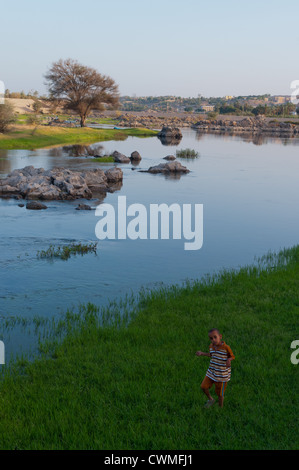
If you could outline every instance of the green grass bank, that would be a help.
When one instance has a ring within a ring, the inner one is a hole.
[[[145,137],[151,137],[157,135],[157,132],[149,129],[136,128],[119,130],[113,129],[77,128],[72,128],[48,126],[34,126],[20,125],[15,127],[5,134],[0,134],[0,149],[35,149],[61,145],[86,144],[111,140],[125,140],[128,136]]]
[[[17,364],[3,375],[0,386],[0,449],[91,449],[122,450],[145,449],[150,450],[211,449],[297,449],[299,443],[297,429],[298,405],[298,366],[291,362],[291,342],[296,339],[299,309],[299,246],[260,259],[258,267],[245,267],[237,272],[225,271],[214,277],[181,286],[162,287],[154,291],[141,291],[138,299],[129,299],[122,308],[125,316],[120,316],[120,306],[115,304],[102,311],[91,305],[83,306],[77,314],[68,312],[56,329],[65,332],[64,340],[45,345],[43,355],[32,362],[24,362]],[[196,350],[209,351],[208,329],[218,327],[237,358],[232,362],[232,379],[228,385],[222,409],[215,405],[209,409],[203,408],[206,398],[199,388],[208,367],[209,358],[195,356]]]

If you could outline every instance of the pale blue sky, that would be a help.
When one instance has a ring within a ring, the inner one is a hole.
[[[299,0],[253,0],[249,1],[235,0],[152,0],[148,2],[141,0],[11,0],[5,2],[1,0],[1,22],[0,29],[1,49],[0,78],[11,91],[31,90],[46,91],[43,76],[52,63],[61,58],[73,58],[86,65],[94,67],[100,72],[111,76],[118,84],[121,95],[174,95],[188,97],[200,95],[208,96],[241,95],[268,93],[275,94],[290,94],[290,82],[299,79],[298,53],[299,37]]]

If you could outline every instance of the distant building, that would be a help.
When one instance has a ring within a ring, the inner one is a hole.
[[[274,101],[278,104],[284,104],[285,102],[285,97],[283,96],[276,96],[275,98],[274,96]]]
[[[229,100],[233,99],[233,96],[227,95],[225,96],[225,100]]]
[[[207,112],[211,112],[214,111],[215,107],[214,105],[202,105],[200,109],[203,111]]]
[[[271,97],[271,101],[275,103],[276,104],[284,104],[288,101],[290,101],[290,97],[288,96],[276,95]]]

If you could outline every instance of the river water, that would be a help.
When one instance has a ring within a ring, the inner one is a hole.
[[[298,174],[299,166],[298,139],[283,139],[268,137],[253,139],[239,136],[200,134],[191,129],[184,129],[182,140],[176,145],[163,145],[157,137],[143,138],[129,137],[124,141],[112,141],[101,143],[105,155],[117,150],[129,156],[135,149],[142,155],[140,165],[118,164],[124,173],[123,184],[119,191],[107,194],[105,201],[117,209],[118,196],[126,196],[127,206],[137,202],[147,207],[151,204],[203,204],[203,244],[200,250],[188,251],[184,249],[184,240],[162,239],[133,240],[129,239],[97,240],[95,229],[98,219],[93,211],[75,211],[78,201],[50,201],[46,211],[32,211],[19,207],[17,199],[0,200],[0,313],[3,323],[5,319],[42,317],[49,318],[88,302],[103,305],[130,292],[137,293],[141,287],[155,288],[161,284],[178,284],[217,272],[224,268],[235,268],[254,263],[256,258],[268,252],[297,244],[299,239],[299,209]],[[15,169],[30,165],[47,169],[58,165],[74,169],[100,167],[107,170],[113,163],[98,163],[89,158],[70,155],[69,149],[53,148],[40,150],[0,150],[0,177]],[[197,159],[179,161],[191,171],[177,179],[138,171],[163,162],[163,157],[185,148],[195,149],[199,154]],[[73,241],[85,243],[98,241],[97,255],[90,253],[83,256],[75,256],[66,261],[38,259],[37,251],[48,249],[50,245],[64,245]],[[3,331],[2,336],[7,356],[26,349],[30,343],[19,331],[15,334]],[[93,199],[89,204],[96,208],[99,201]]]

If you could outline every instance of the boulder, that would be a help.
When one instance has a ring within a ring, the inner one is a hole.
[[[147,171],[154,174],[159,173],[187,173],[191,171],[188,169],[179,162],[177,161],[173,161],[175,162],[163,163],[162,163],[156,166],[150,167]]]
[[[107,189],[107,185],[108,183],[106,173],[101,169],[95,169],[91,170],[85,171],[81,174],[87,186],[91,192],[91,193],[104,191]]]
[[[31,210],[43,210],[47,209],[47,206],[38,201],[29,201],[26,205],[26,209]]]
[[[181,130],[177,127],[164,126],[161,131],[157,134],[157,136],[163,145],[178,145],[182,138],[182,134]]]
[[[76,208],[76,210],[92,210],[92,209],[89,205],[85,204],[79,204]]]
[[[169,155],[163,158],[166,160],[171,161],[176,159],[177,158],[173,155]]]
[[[180,129],[176,127],[172,127],[164,126],[163,127],[159,133],[156,135],[161,138],[169,137],[177,139],[181,139],[182,137],[182,133]]]
[[[130,158],[121,153],[117,151],[114,151],[112,155],[114,159],[115,162],[120,163],[130,163]]]
[[[114,168],[108,169],[105,173],[106,178],[109,183],[113,183],[122,181],[123,177],[122,169],[115,167]]]
[[[138,151],[135,151],[131,153],[130,160],[133,161],[140,161],[142,159]]]

